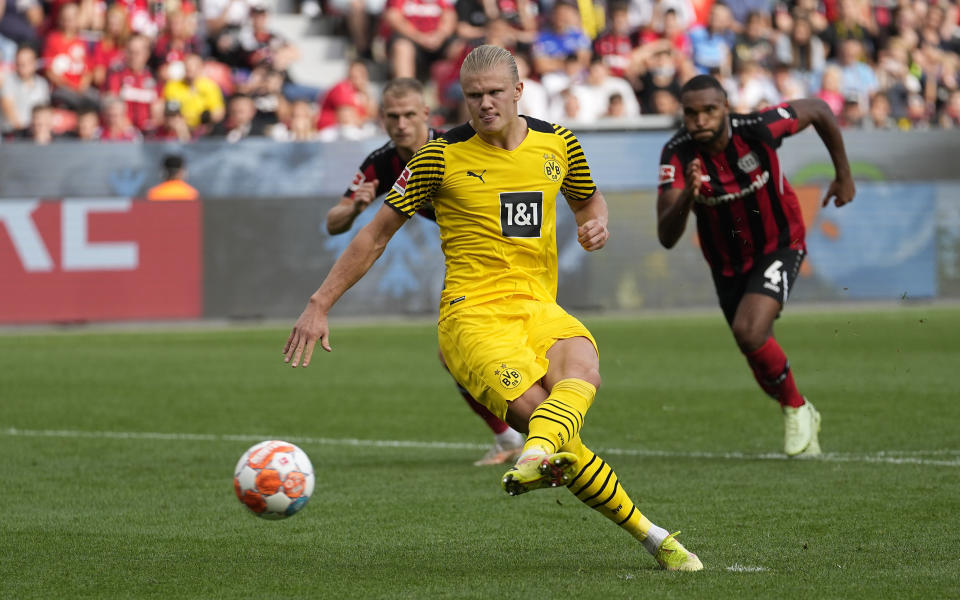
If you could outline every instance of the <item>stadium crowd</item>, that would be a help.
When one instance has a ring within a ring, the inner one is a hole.
[[[378,135],[378,91],[386,77],[413,76],[425,82],[431,92],[435,126],[463,120],[458,68],[469,50],[484,42],[513,50],[525,84],[521,113],[563,123],[627,123],[643,114],[677,115],[679,87],[697,73],[710,73],[722,80],[734,111],[745,112],[808,95],[824,99],[845,128],[898,129],[960,128],[960,0],[608,0],[607,4],[573,0],[301,0],[300,10],[311,18],[327,20],[350,41],[351,60],[346,78],[325,90],[300,84],[291,78],[288,67],[301,57],[297,46],[270,29],[271,6],[263,0],[0,0],[0,135],[5,142],[20,140],[41,144],[61,139],[121,141],[223,138],[231,142],[255,135],[290,141],[360,139]]]

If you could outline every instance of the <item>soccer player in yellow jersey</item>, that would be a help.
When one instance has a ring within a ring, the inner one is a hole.
[[[475,398],[527,436],[523,454],[501,480],[505,491],[513,496],[544,487],[566,486],[576,497],[633,535],[666,570],[702,570],[701,561],[664,529],[653,524],[636,508],[609,464],[583,445],[579,433],[600,382],[598,350],[591,333],[557,304],[556,198],[562,192],[578,223],[578,241],[587,252],[601,249],[609,238],[607,204],[592,180],[586,158],[575,136],[563,127],[518,115],[517,105],[523,90],[512,55],[501,47],[486,45],[474,49],[465,59],[459,76],[471,120],[424,145],[411,159],[371,223],[364,227],[341,255],[296,322],[283,350],[286,362],[308,366],[316,343],[330,352],[327,314],[339,297],[366,273],[393,235],[426,201],[433,201],[447,268],[438,326],[439,344],[452,374]]]

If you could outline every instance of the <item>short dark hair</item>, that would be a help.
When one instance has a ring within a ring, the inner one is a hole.
[[[686,82],[681,88],[680,93],[681,98],[686,93],[692,91],[698,91],[708,89],[717,89],[725,99],[727,94],[721,83],[713,76],[701,74],[695,76]]]
[[[167,178],[171,177],[184,167],[185,162],[183,156],[176,154],[168,154],[163,157],[162,164],[163,170]]]

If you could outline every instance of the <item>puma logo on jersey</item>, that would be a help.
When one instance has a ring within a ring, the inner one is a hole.
[[[484,173],[485,175],[486,170],[481,171],[478,175],[477,173],[468,170],[467,173],[468,177],[469,176],[478,178],[481,182],[481,183],[485,183],[485,180],[483,178]]]

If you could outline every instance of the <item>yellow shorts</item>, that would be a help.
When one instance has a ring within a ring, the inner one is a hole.
[[[596,350],[597,345],[592,335],[580,321],[567,313],[558,304],[519,297],[514,297],[506,300],[491,302],[459,309],[438,324],[439,345],[451,374],[473,397],[501,419],[505,419],[508,405],[539,380],[547,371],[548,363],[546,353],[557,340],[581,336],[590,340]]]

